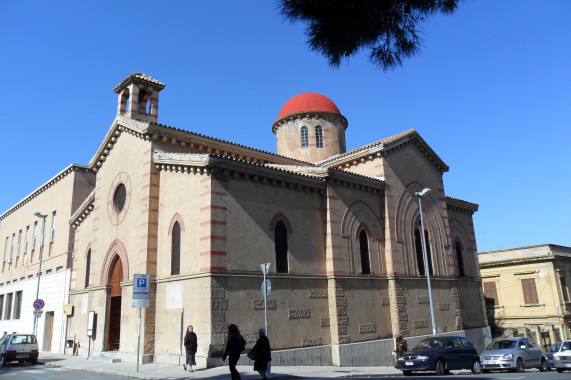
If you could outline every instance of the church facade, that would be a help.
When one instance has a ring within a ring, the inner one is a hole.
[[[68,319],[67,338],[72,337],[94,353],[119,352],[123,357],[136,356],[139,310],[133,306],[133,274],[151,274],[149,307],[141,309],[141,350],[144,362],[177,360],[184,352],[180,338],[187,325],[192,324],[199,340],[198,358],[210,366],[223,352],[228,325],[235,322],[251,345],[264,323],[265,306],[261,291],[263,275],[259,264],[269,263],[270,293],[266,300],[268,331],[273,350],[328,347],[333,363],[344,364],[344,346],[387,339],[400,335],[412,337],[432,333],[426,271],[430,276],[436,332],[485,329],[487,325],[472,217],[479,205],[444,195],[443,173],[449,168],[414,129],[346,152],[344,136],[349,123],[330,99],[317,93],[301,93],[284,104],[272,128],[277,140],[277,154],[158,123],[159,93],[166,85],[142,73],[128,75],[114,90],[118,95],[117,116],[87,167],[95,179],[92,189],[74,209],[68,221],[73,236],[69,301],[74,311]],[[85,335],[90,312],[95,312],[96,330],[91,340]],[[422,197],[423,224],[420,217],[418,193],[427,188],[432,190]],[[426,264],[422,252],[426,241]]]

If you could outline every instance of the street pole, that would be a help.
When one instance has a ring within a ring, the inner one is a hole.
[[[268,331],[267,320],[267,299],[269,291],[271,291],[271,286],[269,290],[268,287],[267,273],[269,272],[270,263],[265,263],[260,265],[261,269],[262,269],[264,278],[262,286],[262,292],[264,299],[264,314],[265,326],[266,336],[269,337]]]
[[[414,193],[418,196],[419,203],[419,207],[421,226],[421,233],[420,233],[423,244],[423,253],[425,268],[425,272],[427,279],[429,299],[431,317],[432,325],[433,336],[436,336],[436,332],[433,303],[431,285],[430,275],[427,257],[426,241],[425,237],[424,228],[421,199],[421,197],[431,191],[428,187],[419,192]]]
[[[138,335],[137,354],[137,374],[139,371],[139,365],[140,347],[140,339],[141,321],[141,308],[139,308],[138,328]]]
[[[38,212],[37,211],[34,215],[39,218],[42,218],[43,222],[42,223],[42,232],[40,246],[39,266],[37,278],[37,282],[36,301],[39,297],[40,282],[42,263],[42,259],[44,243],[45,227],[46,219],[48,215],[44,215]],[[37,319],[38,319],[37,315],[34,315],[33,334],[36,335],[37,331]]]

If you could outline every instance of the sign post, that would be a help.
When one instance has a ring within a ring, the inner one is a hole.
[[[141,309],[149,307],[150,281],[150,274],[134,274],[133,285],[133,299],[132,308],[139,308],[138,329],[137,359],[137,372],[139,372],[140,350],[140,340],[141,318]]]
[[[88,318],[87,337],[88,335],[88,359],[90,356],[90,346],[91,340],[93,340],[95,336],[96,326],[96,315],[95,311],[89,311]]]
[[[262,294],[264,298],[264,312],[265,326],[266,336],[269,336],[267,322],[267,298],[270,294],[271,290],[271,284],[270,280],[266,278],[270,267],[270,263],[265,263],[260,265],[261,268],[263,273],[264,279],[262,285]]]
[[[33,302],[33,306],[34,310],[33,312],[34,318],[34,334],[36,334],[38,322],[37,320],[41,317],[43,313],[43,309],[45,305],[45,304],[44,300],[38,298]]]

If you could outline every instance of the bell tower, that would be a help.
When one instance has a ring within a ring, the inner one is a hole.
[[[145,121],[154,122],[158,122],[158,107],[159,93],[166,85],[151,77],[141,73],[132,73],[120,82],[113,90],[118,96],[118,109],[117,114],[128,118]]]

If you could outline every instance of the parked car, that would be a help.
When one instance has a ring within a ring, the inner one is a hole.
[[[555,367],[554,366],[553,357],[554,353],[558,352],[562,346],[562,342],[558,342],[553,344],[548,348],[548,349],[545,354],[546,360],[547,360],[548,370],[550,370]]]
[[[571,340],[567,340],[562,343],[559,351],[554,353],[553,356],[554,367],[560,374],[564,370],[571,370]]]
[[[413,371],[434,371],[439,375],[444,375],[448,374],[450,370],[465,369],[471,369],[473,373],[478,374],[481,372],[480,360],[477,352],[471,341],[467,338],[460,336],[441,336],[423,339],[411,350],[403,354],[397,358],[397,365],[398,369],[402,370],[404,375],[411,375]]]
[[[507,370],[511,372],[524,372],[526,368],[539,368],[542,372],[547,371],[547,361],[543,352],[540,347],[529,338],[525,337],[517,337],[513,338],[502,338],[494,340],[481,355],[481,360],[482,372],[488,373],[492,370]]]
[[[0,338],[0,367],[4,367],[6,363],[16,361],[20,362],[29,361],[33,365],[37,364],[37,361],[39,353],[37,340],[35,335],[31,334],[8,334]]]

